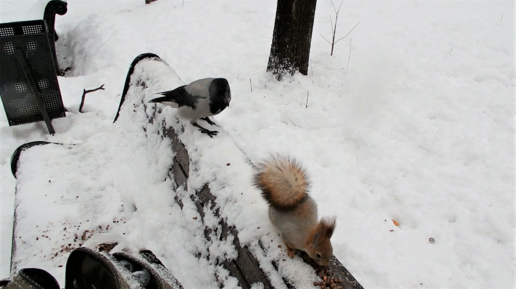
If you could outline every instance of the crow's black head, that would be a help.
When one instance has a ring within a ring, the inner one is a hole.
[[[209,88],[210,100],[210,111],[214,114],[220,113],[222,111],[228,106],[231,100],[231,92],[230,87],[228,81],[224,78],[215,78],[211,83]]]

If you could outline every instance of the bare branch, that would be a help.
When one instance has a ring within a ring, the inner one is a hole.
[[[336,19],[333,30],[333,42],[335,42],[336,31],[338,19],[338,13],[336,16]]]
[[[338,19],[338,13],[336,16],[336,19],[333,30],[333,35],[335,38],[337,25]]]
[[[85,98],[86,94],[97,91],[98,90],[105,90],[104,88],[104,84],[103,84],[99,87],[94,89],[88,90],[84,89],[81,101],[79,108],[79,112],[82,113],[82,109],[85,101]]]
[[[330,0],[332,6],[335,12],[336,14],[337,12],[337,11],[332,0]],[[340,7],[339,6],[339,8],[340,8]]]
[[[360,23],[360,20],[345,36],[337,40],[335,43],[337,43],[341,40],[347,37]]]
[[[343,3],[342,1],[341,4],[339,6],[338,10],[336,11],[336,15],[338,15],[340,11],[341,7]]]
[[[329,19],[330,17],[330,26],[332,37],[334,35],[333,26],[332,18],[330,14]]]
[[[343,1],[341,1],[340,6],[339,4],[338,9],[334,6],[333,0],[329,0],[332,6],[335,13],[335,21],[334,23],[331,15],[329,16],[330,20],[331,35],[332,39],[331,42],[326,39],[321,33],[321,35],[325,41],[329,43],[331,45],[331,49],[330,54],[332,57],[335,45],[336,44],[341,40],[347,37],[356,27],[360,22],[357,23],[345,36],[340,38],[337,40],[335,40],[336,36],[337,27],[338,19],[341,7],[342,7]]]
[[[321,34],[320,34],[324,40],[330,44],[332,44]]]

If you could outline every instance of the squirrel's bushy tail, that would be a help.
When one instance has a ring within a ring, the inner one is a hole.
[[[263,198],[268,202],[271,207],[281,211],[288,211],[293,209],[299,204],[303,202],[308,196],[307,192],[310,185],[306,171],[296,160],[290,157],[281,155],[271,155],[270,157],[258,165],[254,178],[254,183],[262,192]]]

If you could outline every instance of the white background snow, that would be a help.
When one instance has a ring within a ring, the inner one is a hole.
[[[129,64],[139,54],[152,51],[168,62],[185,82],[207,77],[226,77],[231,85],[233,98],[230,107],[215,118],[253,162],[258,161],[271,152],[290,153],[307,167],[313,184],[311,195],[318,202],[320,215],[336,215],[338,224],[333,239],[335,255],[365,288],[511,288],[515,286],[514,233],[514,1],[343,1],[336,36],[345,35],[356,23],[361,22],[350,35],[336,45],[333,57],[329,55],[330,47],[321,36],[330,37],[330,15],[334,14],[330,1],[318,0],[308,76],[296,75],[279,82],[266,72],[277,1],[195,1],[161,0],[145,6],[144,0],[106,1],[68,0],[68,13],[55,19],[61,64],[73,67],[66,77],[58,77],[64,103],[68,110],[67,117],[53,121],[57,134],[49,136],[43,123],[9,127],[4,112],[0,113],[1,236],[0,277],[9,277],[15,181],[10,171],[10,156],[20,144],[36,140],[69,143],[94,143],[97,139],[111,140],[100,145],[106,159],[113,159],[118,150],[112,148],[123,135],[115,132],[112,122],[116,112]],[[173,260],[191,260],[177,252],[188,251],[190,245],[179,238],[173,243],[148,244],[175,252],[163,260],[185,287],[211,284],[211,280],[186,280],[193,268],[175,266]],[[28,13],[35,1],[0,0],[0,23]],[[105,90],[87,95],[84,113],[77,113],[83,89],[95,88],[105,83]],[[163,222],[159,214],[133,217],[134,224]],[[149,226],[145,234],[159,236],[174,225]],[[249,196],[242,202],[252,210],[265,210],[264,202],[252,205],[249,200],[260,198]],[[118,179],[124,171],[113,167],[109,174]],[[196,134],[198,141],[217,142],[217,138],[210,139]],[[122,163],[131,156],[117,155],[116,161]],[[150,204],[160,204],[159,198],[149,198]],[[66,176],[66,168],[75,164],[63,164],[62,174]],[[84,181],[83,175],[76,175],[78,183]]]

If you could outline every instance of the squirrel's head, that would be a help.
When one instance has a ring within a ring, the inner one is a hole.
[[[315,262],[321,266],[329,266],[330,259],[333,255],[333,250],[332,245],[330,239],[332,236],[336,226],[336,217],[330,218],[324,218],[319,221],[319,223],[315,229],[313,234],[310,234],[310,237],[307,241],[306,252]]]

